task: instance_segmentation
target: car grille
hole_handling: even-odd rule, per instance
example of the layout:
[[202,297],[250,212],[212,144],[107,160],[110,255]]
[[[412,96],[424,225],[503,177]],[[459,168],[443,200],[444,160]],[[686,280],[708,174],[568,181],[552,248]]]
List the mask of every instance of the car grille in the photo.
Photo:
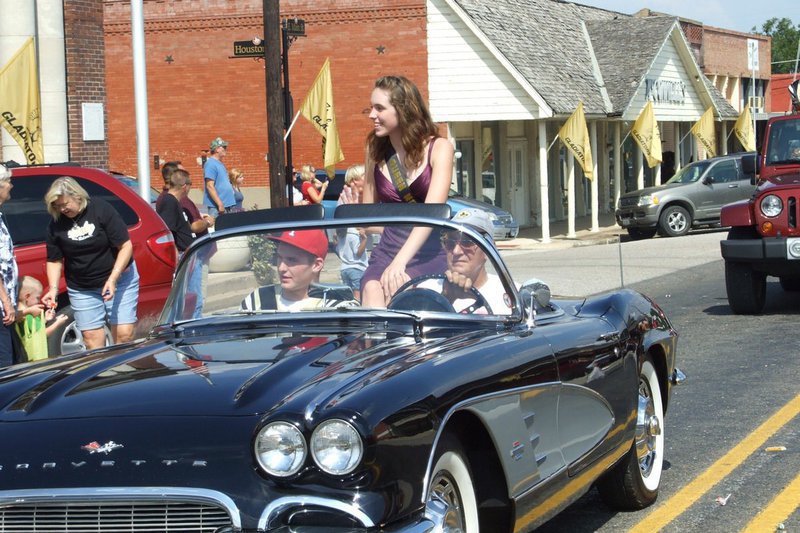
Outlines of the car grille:
[[624,207],[633,207],[637,205],[638,203],[639,198],[637,197],[621,197],[619,201],[619,207],[623,208]]
[[232,522],[225,509],[212,505],[181,502],[160,501],[156,502],[105,503],[77,502],[31,503],[11,504],[0,508],[0,531],[29,532],[63,532],[67,533],[90,532],[212,532],[223,526],[230,526]]

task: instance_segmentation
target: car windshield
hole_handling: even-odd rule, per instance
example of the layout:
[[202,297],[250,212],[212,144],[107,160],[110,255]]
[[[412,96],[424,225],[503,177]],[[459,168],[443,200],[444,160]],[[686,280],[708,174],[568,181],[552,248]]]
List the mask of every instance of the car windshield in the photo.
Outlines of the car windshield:
[[770,129],[768,144],[767,164],[793,163],[800,164],[800,120],[784,120],[774,122]]
[[336,221],[317,222],[313,225],[299,223],[279,228],[275,225],[247,226],[241,231],[226,230],[202,241],[189,249],[181,262],[160,323],[169,324],[218,316],[272,316],[298,312],[321,313],[351,313],[364,311],[361,289],[365,267],[372,264],[378,280],[383,269],[415,228],[427,233],[427,238],[406,269],[411,278],[385,305],[370,305],[369,309],[417,317],[421,316],[449,314],[479,320],[519,314],[515,290],[504,269],[495,262],[496,253],[491,242],[485,240],[472,230],[447,222],[440,226],[421,224],[390,224],[381,219],[382,226],[361,219],[359,224]]
[[699,162],[692,163],[678,170],[675,175],[666,182],[666,184],[683,183],[691,183],[695,182],[703,175],[710,164],[707,160]]

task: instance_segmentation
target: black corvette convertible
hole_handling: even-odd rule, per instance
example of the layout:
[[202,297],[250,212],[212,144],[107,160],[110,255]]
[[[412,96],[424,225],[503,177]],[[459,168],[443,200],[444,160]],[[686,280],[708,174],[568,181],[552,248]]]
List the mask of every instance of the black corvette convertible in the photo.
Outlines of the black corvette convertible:
[[[551,300],[546,284],[536,280],[516,286],[492,243],[474,229],[449,220],[447,206],[341,206],[334,220],[324,220],[320,206],[254,211],[222,217],[217,232],[196,242],[182,258],[171,295],[155,328],[141,341],[13,367],[0,372],[0,531],[290,531],[303,532],[408,531],[495,532],[532,530],[595,486],[614,508],[639,509],[656,501],[664,456],[664,419],[672,386],[684,377],[675,366],[677,334],[660,308],[645,296],[627,289],[575,301]],[[346,240],[348,227],[355,236],[382,234],[381,241],[416,230],[436,258],[419,262],[423,273],[401,286],[384,307],[363,307],[341,280],[339,260],[328,234]],[[469,288],[450,281],[455,252],[479,260],[486,276]],[[208,272],[209,261],[236,248],[250,253],[246,268],[230,272]],[[323,245],[310,239],[312,235],[326,235]],[[382,244],[366,245],[368,257]]]

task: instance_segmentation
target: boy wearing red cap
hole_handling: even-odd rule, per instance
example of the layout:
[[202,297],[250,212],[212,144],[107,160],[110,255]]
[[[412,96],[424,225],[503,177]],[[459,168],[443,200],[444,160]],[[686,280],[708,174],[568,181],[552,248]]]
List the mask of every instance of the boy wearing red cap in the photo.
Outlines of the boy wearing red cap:
[[343,304],[352,305],[356,302],[345,302],[324,297],[314,297],[309,295],[309,288],[317,279],[324,266],[324,260],[328,250],[327,238],[321,229],[288,231],[276,236],[268,237],[276,244],[275,257],[275,264],[279,280],[280,290],[275,286],[262,287],[247,297],[242,303],[242,307],[247,310],[268,309],[275,309],[279,311],[290,312],[327,307],[331,307]]

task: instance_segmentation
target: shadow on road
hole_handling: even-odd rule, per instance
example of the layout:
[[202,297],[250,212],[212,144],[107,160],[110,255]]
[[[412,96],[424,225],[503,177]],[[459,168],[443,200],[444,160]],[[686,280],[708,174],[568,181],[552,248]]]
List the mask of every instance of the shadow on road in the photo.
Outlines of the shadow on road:
[[[759,315],[754,316],[785,315],[800,315],[800,306],[797,292],[787,292],[782,289],[778,281],[767,281],[767,288],[766,303],[763,312]],[[704,309],[703,312],[710,316],[730,316],[734,315],[728,304],[727,299],[721,297],[717,303]]]

